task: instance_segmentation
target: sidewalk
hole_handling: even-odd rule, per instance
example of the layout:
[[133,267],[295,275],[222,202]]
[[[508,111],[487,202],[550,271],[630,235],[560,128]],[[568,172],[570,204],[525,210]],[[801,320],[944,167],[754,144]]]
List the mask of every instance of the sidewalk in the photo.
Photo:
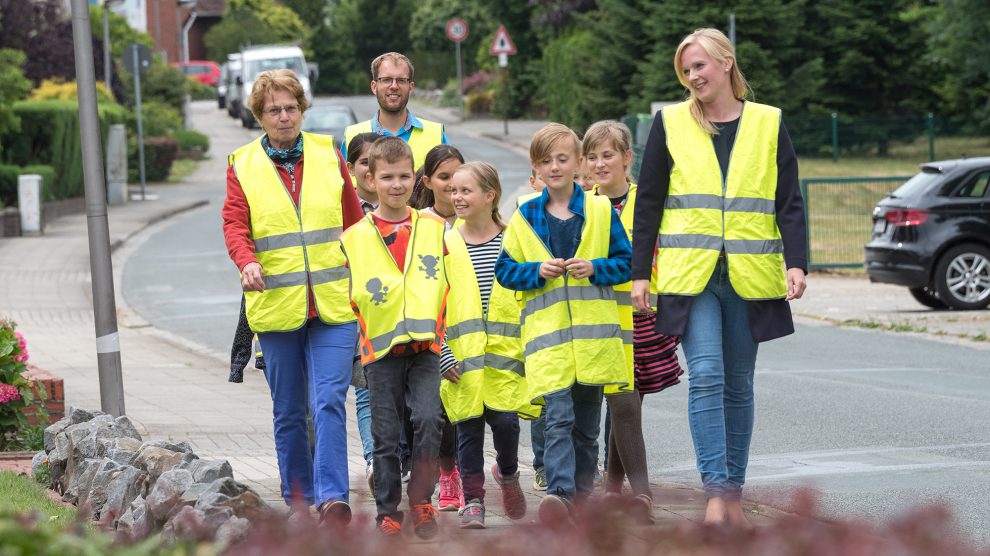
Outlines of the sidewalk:
[[[242,134],[223,133],[236,124],[209,102],[193,103],[195,127],[211,136],[211,157],[181,184],[149,186],[148,191],[156,199],[109,208],[111,240],[115,247],[114,264],[126,410],[144,437],[188,442],[201,457],[229,459],[237,479],[253,486],[267,501],[280,504],[268,389],[260,372],[248,370],[243,384],[227,383],[228,355],[213,353],[148,325],[128,308],[120,293],[120,277],[128,256],[156,229],[154,223],[187,210],[220,210],[217,205],[203,206],[217,197],[226,163],[225,154],[240,146]],[[85,214],[58,218],[41,237],[0,239],[0,259],[8,263],[0,268],[0,314],[14,318],[29,342],[32,363],[64,378],[67,404],[90,408],[100,407]],[[876,318],[881,312],[906,313],[917,310],[905,288],[867,284],[865,278],[812,275],[807,298],[794,306],[797,313],[815,321]],[[659,527],[670,527],[687,520],[698,521],[703,517],[704,496],[694,488],[654,483],[654,495]],[[374,502],[368,495],[351,395],[348,399],[349,460],[354,513],[374,515]],[[502,131],[501,120],[469,120],[461,124],[438,109],[416,109],[455,128],[494,141]],[[520,448],[522,479],[530,509],[526,521],[535,518],[535,509],[543,494],[532,490],[531,452],[525,445]],[[489,491],[488,525],[495,530],[509,526],[498,502],[498,488],[489,477],[486,487]],[[510,122],[507,142],[520,150],[541,122]],[[760,506],[746,505],[754,522],[763,522],[779,512]],[[456,513],[443,513],[441,521],[452,531],[457,519]],[[989,311],[970,313],[985,328]],[[485,448],[489,467],[495,461],[490,439]],[[961,322],[969,313],[952,313],[951,317]],[[943,312],[920,311],[930,319]],[[989,348],[990,343],[966,342]],[[232,266],[230,279],[237,279]]]

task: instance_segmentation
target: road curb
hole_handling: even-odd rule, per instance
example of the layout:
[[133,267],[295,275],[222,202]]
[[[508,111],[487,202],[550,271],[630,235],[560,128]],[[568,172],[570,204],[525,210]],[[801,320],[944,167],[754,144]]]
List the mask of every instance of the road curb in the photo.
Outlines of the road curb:
[[111,239],[110,250],[112,254],[127,241],[151,226],[162,221],[166,220],[181,214],[209,204],[209,200],[204,199],[195,201],[169,209],[150,218],[137,227],[115,239]]

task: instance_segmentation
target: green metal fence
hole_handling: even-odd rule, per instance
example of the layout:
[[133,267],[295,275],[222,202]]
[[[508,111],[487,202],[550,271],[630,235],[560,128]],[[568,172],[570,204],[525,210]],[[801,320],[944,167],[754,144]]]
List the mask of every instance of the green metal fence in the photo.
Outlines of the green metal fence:
[[808,262],[811,269],[861,267],[864,261],[863,245],[870,240],[872,231],[872,211],[877,202],[911,177],[864,177],[860,178],[818,178],[801,180],[801,189],[804,198],[808,230]]

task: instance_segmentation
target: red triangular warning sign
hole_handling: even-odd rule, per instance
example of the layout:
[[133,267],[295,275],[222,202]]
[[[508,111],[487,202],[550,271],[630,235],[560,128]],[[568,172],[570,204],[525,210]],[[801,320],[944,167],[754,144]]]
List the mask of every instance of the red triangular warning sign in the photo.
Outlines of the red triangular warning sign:
[[513,55],[517,53],[517,50],[505,28],[504,25],[500,25],[496,33],[492,44],[489,50],[489,52],[492,56],[502,54]]

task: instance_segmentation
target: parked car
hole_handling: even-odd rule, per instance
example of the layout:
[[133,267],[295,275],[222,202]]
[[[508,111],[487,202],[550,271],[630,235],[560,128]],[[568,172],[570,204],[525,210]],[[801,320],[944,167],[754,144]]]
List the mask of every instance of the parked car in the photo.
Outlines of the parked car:
[[332,135],[337,143],[343,140],[345,127],[358,122],[351,107],[340,105],[314,105],[305,112],[301,129],[308,132]]
[[923,164],[920,172],[876,205],[873,214],[873,233],[871,241],[865,245],[865,265],[871,281],[907,286],[918,301],[931,308],[982,309],[990,306],[990,157],[935,162]]
[[292,45],[261,45],[244,48],[241,52],[241,73],[237,81],[240,99],[239,116],[244,127],[253,128],[258,124],[244,101],[249,97],[256,75],[263,71],[278,69],[289,69],[295,72],[303,88],[304,93],[307,100],[312,100],[309,69],[302,51],[300,47]]
[[216,88],[217,94],[218,109],[224,109],[226,105],[227,79],[229,72],[229,63],[226,62],[220,65],[221,71],[220,79]]
[[216,87],[220,81],[221,71],[220,66],[214,62],[206,60],[193,60],[186,62],[173,62],[171,65],[182,70],[186,76],[193,77],[201,83],[212,87]]
[[226,64],[228,69],[225,81],[226,87],[225,95],[227,112],[230,117],[235,118],[240,118],[240,94],[241,88],[238,82],[241,77],[241,72],[242,66],[240,53],[229,54]]

